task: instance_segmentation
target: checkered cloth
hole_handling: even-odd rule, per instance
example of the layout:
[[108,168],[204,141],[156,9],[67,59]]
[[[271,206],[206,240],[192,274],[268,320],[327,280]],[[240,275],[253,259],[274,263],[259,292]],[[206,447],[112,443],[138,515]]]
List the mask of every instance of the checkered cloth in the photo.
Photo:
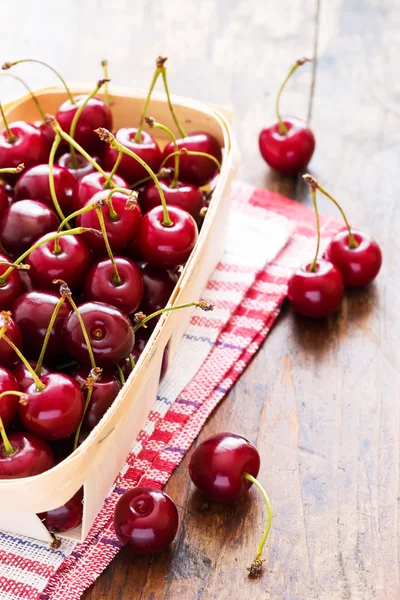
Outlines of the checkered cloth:
[[[156,401],[145,425],[133,445],[131,452],[84,543],[63,540],[61,547],[53,552],[45,543],[0,531],[0,599],[78,600],[86,589],[93,583],[121,548],[113,527],[114,507],[120,496],[129,488],[139,485],[163,487],[188,450],[210,414],[233,385],[264,340],[278,314],[287,290],[287,283],[293,269],[302,262],[312,258],[315,247],[315,220],[313,212],[299,204],[273,193],[236,182],[232,189],[232,204],[227,245],[221,260],[201,296],[215,305],[214,312],[205,314],[195,311],[172,365],[160,387]],[[339,225],[336,221],[321,217],[321,252]]]

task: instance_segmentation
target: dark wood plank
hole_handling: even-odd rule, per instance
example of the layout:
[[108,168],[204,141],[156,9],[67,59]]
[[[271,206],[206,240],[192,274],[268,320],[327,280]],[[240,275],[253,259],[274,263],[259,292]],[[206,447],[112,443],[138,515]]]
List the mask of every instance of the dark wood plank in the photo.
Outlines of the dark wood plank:
[[[223,0],[215,2],[137,0],[72,2],[55,5],[46,0],[33,3],[22,0],[18,5],[25,18],[17,22],[13,2],[2,8],[4,61],[30,55],[50,60],[71,80],[96,80],[100,58],[109,57],[111,76],[115,82],[144,87],[150,79],[155,55],[166,52],[170,57],[170,85],[175,92],[234,107],[234,125],[242,152],[241,178],[308,203],[308,194],[300,178],[283,178],[268,172],[258,153],[257,138],[261,126],[273,118],[274,95],[284,73],[294,59],[318,47],[318,63],[314,72],[307,66],[294,77],[283,99],[283,112],[303,116],[310,114],[317,139],[317,150],[311,166],[316,175],[340,199],[354,222],[370,230],[384,246],[384,266],[378,282],[370,290],[348,294],[340,314],[324,323],[311,323],[295,317],[286,308],[260,352],[232,391],[205,426],[198,440],[225,429],[240,432],[257,444],[262,457],[261,480],[271,495],[275,513],[264,576],[257,582],[247,580],[245,568],[251,560],[266,516],[264,508],[254,489],[238,503],[224,507],[205,503],[194,491],[187,474],[188,455],[166,487],[179,506],[181,522],[177,539],[170,552],[154,558],[136,559],[123,550],[84,598],[88,600],[176,599],[305,600],[395,600],[400,596],[398,527],[400,410],[397,396],[399,379],[397,299],[396,277],[399,273],[399,215],[396,188],[400,138],[396,40],[400,18],[395,0],[319,1],[303,3],[299,0],[265,1]],[[51,77],[39,68],[20,68],[34,86],[51,82]],[[20,90],[4,78],[1,97]],[[334,208],[321,198],[321,210],[335,215]],[[43,21],[52,25],[42,34]]]

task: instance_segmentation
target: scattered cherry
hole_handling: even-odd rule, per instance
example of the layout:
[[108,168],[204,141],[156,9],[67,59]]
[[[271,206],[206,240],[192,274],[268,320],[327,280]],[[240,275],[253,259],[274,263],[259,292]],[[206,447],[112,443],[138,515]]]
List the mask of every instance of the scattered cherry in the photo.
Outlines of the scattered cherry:
[[379,272],[382,262],[382,254],[379,245],[367,234],[359,230],[351,228],[352,239],[358,244],[354,246],[349,236],[349,231],[345,229],[337,233],[330,242],[325,254],[326,258],[334,264],[341,272],[345,286],[357,288],[366,286],[373,281]]
[[53,533],[64,533],[78,527],[82,521],[83,509],[83,488],[80,488],[76,494],[68,501],[60,507],[38,515],[47,529]]
[[294,310],[298,313],[304,316],[317,318],[329,316],[339,308],[343,298],[344,292],[343,279],[341,273],[338,268],[330,262],[323,259],[318,259],[315,264],[313,271],[311,263],[304,264],[296,270],[289,281],[288,292],[288,298]]

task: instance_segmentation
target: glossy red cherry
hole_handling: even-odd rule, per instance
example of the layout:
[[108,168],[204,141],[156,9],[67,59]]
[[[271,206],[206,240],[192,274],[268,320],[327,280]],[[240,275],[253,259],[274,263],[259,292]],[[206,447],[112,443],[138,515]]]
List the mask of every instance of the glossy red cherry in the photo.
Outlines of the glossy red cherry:
[[[123,145],[143,159],[154,172],[157,172],[161,162],[161,151],[153,137],[146,131],[141,131],[141,142],[136,142],[135,137],[137,132],[137,128],[131,127],[124,127],[119,129],[115,133],[115,137],[118,142]],[[117,171],[119,175],[125,179],[129,184],[133,184],[142,179],[148,176],[148,172],[133,158],[124,154],[122,158]],[[111,171],[117,159],[119,154],[118,150],[107,147],[105,151],[104,160],[104,166],[106,170]]]
[[[89,405],[86,411],[82,427],[82,431],[91,431],[99,423],[101,419],[113,403],[121,388],[121,384],[112,371],[103,370],[100,377],[93,386],[93,390]],[[80,387],[84,385],[89,374],[88,368],[81,367],[71,375],[77,382]]]
[[[164,194],[168,206],[172,205],[177,206],[187,211],[198,222],[201,210],[204,206],[204,197],[202,191],[193,184],[178,181],[176,187],[171,187],[172,179],[160,179],[159,182]],[[140,204],[144,213],[149,212],[152,208],[160,206],[160,196],[157,188],[152,180],[140,194],[139,199]]]
[[[92,259],[92,255],[87,245],[80,235],[68,235],[58,239],[59,248],[60,252],[56,253],[56,242],[54,239],[44,243],[30,253],[26,261],[30,267],[29,276],[35,287],[42,289],[54,289],[53,280],[57,279],[65,281],[71,289],[75,289],[81,286],[91,265]],[[46,238],[44,235],[42,240]]]
[[[79,117],[74,136],[75,141],[90,153],[96,152],[96,150],[102,147],[99,137],[93,131],[101,126],[110,130],[112,129],[112,113],[110,108],[101,98],[93,97],[87,103]],[[74,97],[75,103],[73,105],[69,99],[62,104],[57,111],[56,118],[62,129],[69,134],[73,119],[78,109],[86,100],[87,96],[83,95]]]
[[82,521],[83,509],[83,488],[80,488],[74,496],[62,506],[38,515],[47,529],[53,533],[65,533],[79,526]]
[[315,139],[312,132],[303,121],[296,118],[287,118],[282,121],[287,129],[287,133],[283,134],[279,134],[279,123],[277,122],[262,130],[259,137],[259,146],[261,154],[269,166],[283,174],[289,174],[296,173],[305,169],[311,160],[315,147]]
[[339,307],[343,298],[344,292],[343,279],[339,269],[330,262],[323,259],[318,259],[315,267],[315,271],[311,271],[311,263],[304,264],[294,272],[289,282],[288,289],[288,298],[294,310],[301,315],[314,318],[325,317],[336,311]]
[[[19,362],[15,368],[13,369],[12,373],[16,380],[20,389],[23,391],[27,387],[33,383],[32,375],[23,362]],[[41,375],[46,375],[50,373],[49,369],[46,366],[42,365],[41,370]],[[36,367],[36,361],[30,360],[28,361],[30,365],[34,370]]]
[[48,149],[48,153],[50,153],[51,147],[54,141],[55,137],[55,132],[52,127],[48,124],[42,121],[37,121],[33,123],[41,132],[47,144]]
[[46,233],[56,230],[59,224],[59,220],[55,212],[45,204],[41,202],[27,199],[19,201],[11,205],[3,214],[0,220],[0,238],[4,249],[8,254],[14,258],[18,257],[24,252],[37,240]]
[[[112,219],[108,204],[102,207],[106,231],[110,246],[113,251],[118,251],[136,236],[140,226],[142,218],[142,214],[139,204],[136,202],[127,205],[128,196],[117,191],[112,197],[112,204],[117,217]],[[99,230],[99,220],[95,210],[92,210],[77,216],[77,225],[94,229]],[[89,246],[98,252],[105,254],[106,250],[103,237],[91,232],[88,232],[83,235]],[[91,202],[102,200],[105,196],[104,192],[100,191],[92,197]]]
[[351,228],[351,232],[358,245],[351,248],[348,229],[338,232],[332,239],[326,251],[326,258],[334,264],[340,271],[343,277],[344,285],[348,287],[364,287],[374,280],[379,272],[382,262],[382,254],[379,245],[367,234],[359,230]]
[[7,209],[10,203],[9,200],[9,196],[6,189],[5,185],[1,182],[0,183],[0,216]]
[[[202,186],[211,181],[216,174],[218,170],[217,166],[214,161],[206,157],[193,155],[180,155],[179,160],[179,169],[180,177],[183,181],[192,183],[196,186]],[[185,137],[177,139],[177,144],[179,149],[185,148],[185,150],[205,153],[211,155],[221,164],[222,158],[222,152],[221,147],[217,139],[209,133],[203,132],[193,132]],[[165,146],[162,157],[163,161],[170,154],[174,152],[174,145],[172,141]],[[167,160],[164,166],[169,167],[174,167],[174,157]]]
[[[105,178],[102,174],[97,171],[95,171],[79,179],[75,185],[72,202],[74,211],[78,210],[84,206],[98,192],[103,192],[103,197],[107,197],[107,192],[111,191],[104,188]],[[129,186],[123,178],[116,174],[111,178],[116,187],[129,189]]]
[[39,474],[50,469],[54,466],[54,459],[52,451],[47,443],[28,432],[21,433],[12,433],[7,437],[14,451],[12,454],[8,455],[5,451],[4,443],[0,441],[0,479],[9,479],[29,477]]
[[[1,365],[11,369],[16,366],[19,361],[18,357],[12,348],[8,344],[5,340],[0,338],[0,363]],[[15,346],[19,349],[23,348],[22,347],[22,337],[20,329],[12,317],[9,321],[8,327],[6,333],[7,338],[12,341]]]
[[[118,309],[108,304],[99,302],[86,302],[78,307],[89,337],[96,363],[100,367],[114,364],[127,357],[134,347],[135,336],[132,326],[127,316]],[[75,313],[71,312],[65,323],[64,332],[67,350],[71,356],[81,364],[90,365],[89,353],[84,339],[79,321]]]
[[46,162],[49,154],[46,140],[40,130],[35,126],[24,121],[18,121],[9,124],[9,129],[16,140],[12,142],[9,141],[6,129],[0,131],[0,168],[16,167],[23,162],[26,169],[36,165]]
[[39,390],[34,382],[23,391],[28,397],[27,402],[19,405],[19,415],[25,428],[39,437],[46,440],[56,440],[65,438],[74,433],[79,425],[83,414],[84,400],[82,392],[77,382],[66,374],[58,373],[51,373],[40,377],[40,381],[46,386],[43,390]]
[[[144,283],[144,289],[143,296],[140,307],[141,311],[149,315],[164,308],[168,303],[177,282],[177,277],[173,274],[165,269],[148,264],[144,264],[141,269]],[[159,320],[159,316],[148,322],[148,328],[153,329]]]
[[[6,280],[2,285],[0,281],[0,310],[6,310],[11,308],[13,302],[20,294],[23,290],[23,284],[21,278],[21,272],[14,268],[7,276]],[[4,274],[8,269],[7,265],[0,264],[0,276]],[[3,254],[0,254],[0,261],[11,262],[10,258]]]
[[[13,420],[17,413],[19,400],[20,398],[16,395],[11,394],[0,397],[0,417],[2,420],[4,427],[7,427]],[[17,380],[11,372],[5,368],[0,366],[0,394],[9,391],[19,391],[19,388]]]
[[[26,292],[17,299],[13,306],[13,316],[21,331],[24,342],[24,354],[37,360],[39,356],[50,320],[54,310],[60,298],[56,292],[35,290],[30,292]],[[63,324],[70,311],[69,304],[65,301],[60,309],[50,336],[46,352],[46,362],[49,357],[60,356],[65,350],[62,339]],[[7,334],[9,337],[10,329],[9,327]]]
[[[49,168],[48,164],[41,164],[24,171],[17,182],[15,189],[15,196],[16,200],[26,199],[39,200],[54,209],[54,205],[51,196],[49,185]],[[66,215],[72,212],[72,197],[76,181],[73,175],[65,168],[54,164],[53,171],[54,181],[56,196],[62,212]]]
[[[81,155],[77,153],[76,156],[77,166],[73,165],[71,154],[68,152],[60,156],[57,162],[59,166],[67,169],[74,177],[76,181],[78,181],[85,176],[95,172],[95,169],[91,162]],[[95,162],[99,163],[99,159],[97,157],[93,157]]]
[[133,262],[127,258],[123,257],[114,257],[114,259],[120,279],[120,283],[115,283],[115,274],[113,265],[110,259],[104,259],[99,261],[93,265],[85,279],[84,291],[85,299],[103,302],[110,304],[118,308],[127,315],[134,313],[139,306],[142,299],[144,288],[143,278],[139,267]]
[[172,226],[167,226],[163,224],[164,216],[162,205],[152,209],[152,210],[143,217],[140,227],[137,240],[139,248],[146,262],[151,264],[168,268],[182,264],[188,259],[195,245],[198,235],[198,229],[196,223],[191,215],[182,209],[174,206],[168,208],[169,215],[172,222]]
[[124,493],[118,501],[115,509],[114,524],[117,536],[121,543],[128,546],[135,554],[146,554],[160,552],[166,549],[172,542],[177,532],[179,519],[177,509],[172,499],[159,489],[147,487],[137,487]]
[[192,455],[189,467],[190,477],[197,488],[206,496],[218,502],[222,502],[235,500],[251,487],[252,483],[243,477],[246,472],[256,478],[260,467],[260,457],[257,449],[250,441],[239,435],[232,433],[220,433],[205,440],[196,448]]

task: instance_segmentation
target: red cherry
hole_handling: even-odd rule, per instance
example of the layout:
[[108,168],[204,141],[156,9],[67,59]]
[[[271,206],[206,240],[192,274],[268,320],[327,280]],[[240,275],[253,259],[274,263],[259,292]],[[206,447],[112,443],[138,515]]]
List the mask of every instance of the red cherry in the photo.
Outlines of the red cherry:
[[[0,285],[0,310],[10,309],[13,302],[19,296],[23,289],[23,284],[21,280],[21,272],[14,268],[7,276],[6,280],[3,285]],[[0,265],[0,276],[4,274],[8,269],[7,265]],[[0,261],[4,261],[11,262],[10,258],[0,253]]]
[[48,530],[54,533],[64,533],[76,528],[82,522],[83,508],[83,488],[80,488],[74,496],[62,506],[38,515]]
[[[94,130],[100,127],[112,130],[112,113],[110,108],[104,101],[96,97],[92,97],[87,103],[79,117],[74,136],[75,141],[83,147],[87,151],[92,153],[102,148],[102,144]],[[64,131],[69,133],[74,116],[78,109],[86,100],[87,96],[83,95],[74,97],[75,103],[73,105],[69,99],[62,104],[57,111],[56,115],[56,119]]]
[[7,455],[4,448],[4,443],[0,442],[0,479],[10,479],[34,476],[50,469],[54,466],[54,459],[53,454],[48,444],[30,433],[25,432],[21,433],[12,433],[7,437],[14,451],[13,455]]
[[[140,308],[147,316],[164,308],[168,303],[176,284],[177,279],[174,275],[162,268],[147,264],[142,266],[142,273],[144,284],[144,292]],[[159,316],[148,322],[148,328],[153,329],[159,320]]]
[[39,390],[34,382],[23,391],[28,397],[27,402],[19,405],[19,415],[25,428],[41,438],[47,440],[56,440],[68,437],[75,432],[81,420],[83,414],[84,400],[82,392],[77,382],[67,375],[60,373],[50,373],[39,378],[45,386],[44,390]]
[[351,233],[358,244],[355,248],[350,246],[348,229],[338,232],[332,239],[326,251],[326,258],[334,264],[340,271],[343,277],[344,285],[348,287],[364,287],[374,280],[380,269],[382,262],[382,254],[379,245],[367,234],[361,231],[352,228]]
[[168,207],[169,216],[172,221],[172,226],[166,226],[163,224],[164,216],[161,204],[143,216],[137,239],[139,248],[146,262],[155,265],[162,266],[168,268],[182,264],[188,259],[195,245],[198,235],[198,229],[196,223],[191,215],[186,211],[180,208],[173,206]]
[[256,478],[260,467],[260,457],[257,449],[250,441],[239,435],[232,433],[220,433],[209,438],[201,443],[195,450],[192,455],[189,467],[190,477],[197,488],[205,495],[218,502],[232,501],[238,498],[252,486],[251,482],[243,477],[246,472]]
[[45,204],[41,202],[33,200],[22,200],[11,205],[3,214],[0,220],[0,236],[4,250],[12,257],[17,258],[24,252],[37,240],[46,233],[56,230],[59,224],[59,220],[55,212]]
[[9,128],[11,132],[16,138],[14,142],[9,142],[6,128],[0,132],[0,168],[6,168],[10,167],[14,168],[23,163],[27,169],[35,165],[47,162],[49,153],[46,140],[40,130],[35,126],[23,121],[18,121],[9,124]]
[[159,489],[147,487],[137,487],[124,493],[118,501],[115,509],[114,524],[117,536],[121,543],[128,546],[135,554],[146,554],[160,552],[166,549],[172,542],[177,532],[179,519],[177,509],[172,499]]
[[[129,355],[134,345],[135,337],[132,326],[127,316],[118,309],[108,304],[99,302],[86,302],[78,307],[89,337],[97,366],[103,366],[112,365],[120,361]],[[64,332],[67,350],[72,357],[83,365],[91,365],[88,351],[77,315],[72,311],[64,324]]]
[[86,300],[103,301],[116,307],[126,314],[131,314],[135,312],[139,306],[142,299],[144,288],[143,278],[139,267],[133,262],[127,258],[123,257],[113,257],[121,280],[121,283],[115,283],[115,275],[113,265],[110,259],[103,259],[94,264],[85,279],[84,293]]
[[[161,151],[152,136],[146,131],[141,131],[141,142],[136,142],[135,138],[138,128],[128,127],[117,129],[115,136],[116,140],[143,159],[154,172],[157,172],[161,162]],[[118,168],[118,174],[126,180],[129,184],[133,184],[142,179],[148,176],[148,172],[133,158],[124,153]],[[119,151],[107,146],[104,157],[104,166],[106,170],[111,171],[119,155]]]
[[[92,260],[92,255],[87,245],[80,235],[68,235],[58,239],[60,252],[55,254],[55,239],[44,243],[30,253],[26,262],[30,266],[29,275],[32,282],[37,288],[46,289],[54,289],[53,280],[58,279],[65,281],[71,289],[75,289],[81,285],[90,267]],[[44,235],[41,241],[47,237]]]
[[[101,419],[113,403],[121,388],[121,384],[116,377],[111,371],[103,370],[100,377],[93,386],[93,390],[89,405],[86,411],[82,427],[82,431],[91,431],[99,423]],[[71,375],[77,382],[80,387],[84,385],[89,374],[87,368],[81,367]]]
[[[23,172],[18,181],[15,187],[15,196],[16,200],[26,199],[39,200],[54,209],[53,201],[51,197],[49,185],[49,169],[48,164],[42,164]],[[57,200],[63,213],[68,214],[72,212],[72,199],[74,188],[76,181],[74,177],[66,168],[54,164],[53,169],[54,182]]]
[[310,270],[311,264],[304,264],[296,270],[289,281],[288,290],[288,298],[294,310],[301,315],[315,318],[326,317],[338,309],[343,298],[344,292],[343,279],[339,269],[330,262],[319,258],[316,262],[315,272]]
[[[13,316],[21,331],[24,342],[24,353],[29,357],[37,359],[40,353],[49,323],[55,307],[60,299],[59,294],[49,291],[43,291],[35,290],[30,292],[26,292],[17,299],[13,306]],[[64,302],[61,306],[51,333],[46,352],[46,358],[61,355],[65,350],[62,341],[62,331],[64,322],[70,310],[68,302]],[[10,327],[6,333],[9,338],[10,331]]]
[[287,118],[282,121],[287,129],[287,133],[283,134],[279,134],[279,123],[277,122],[269,127],[262,130],[259,137],[259,146],[261,154],[269,166],[283,174],[289,174],[296,173],[305,169],[312,157],[315,147],[315,139],[312,132],[303,121],[296,118]]
[[[178,181],[176,187],[171,187],[172,179],[160,179],[159,182],[164,194],[168,206],[172,205],[177,206],[189,212],[196,221],[198,221],[201,209],[204,207],[204,198],[203,194],[199,188],[192,184]],[[160,206],[160,196],[157,187],[153,181],[148,184],[139,197],[140,204],[144,213],[149,212],[152,208]]]
[[[97,171],[95,171],[79,179],[75,185],[72,202],[74,211],[78,210],[84,206],[98,192],[103,192],[103,197],[107,196],[107,191],[104,186],[106,179],[102,174]],[[129,186],[125,180],[118,175],[114,175],[112,180],[116,187],[129,189]]]
[[48,124],[42,121],[36,121],[34,124],[41,132],[47,144],[48,149],[48,153],[50,153],[51,148],[53,144],[55,137],[55,132],[52,127]]
[[[27,387],[33,383],[32,375],[23,362],[19,362],[17,366],[13,369],[12,373],[16,380],[20,389],[23,391]],[[50,373],[49,369],[46,366],[42,365],[41,370],[41,376],[46,375]],[[28,361],[30,365],[34,370],[36,367],[36,361],[30,360]]]
[[[218,169],[216,164],[211,159],[202,156],[188,155],[180,155],[179,160],[179,171],[180,177],[183,181],[192,183],[197,186],[202,186],[211,181],[216,174]],[[193,132],[185,137],[177,139],[177,144],[179,149],[184,148],[189,151],[202,152],[211,155],[221,163],[222,159],[222,152],[221,147],[217,139],[210,134],[203,132]],[[174,145],[172,141],[165,146],[162,158],[163,160],[170,154],[174,152]],[[169,167],[174,167],[174,157],[167,160],[164,166]]]
[[[73,164],[71,154],[68,152],[59,157],[57,162],[59,166],[67,169],[74,177],[77,182],[85,176],[95,172],[95,168],[86,158],[81,155],[77,153],[76,155],[77,167],[74,167]],[[99,164],[99,160],[97,157],[93,157],[93,160]]]
[[[17,413],[18,409],[19,397],[16,395],[6,395],[0,398],[0,417],[2,420],[4,427],[7,427],[13,420]],[[0,392],[1,394],[10,390],[15,391],[19,391],[18,382],[12,373],[5,368],[0,366]]]
[[1,182],[0,183],[0,215],[4,213],[4,212],[8,207],[10,203],[9,200],[9,196],[6,189],[5,185]]
[[[0,364],[8,368],[12,368],[16,366],[19,360],[17,355],[4,339],[0,339]],[[20,350],[22,346],[22,337],[20,329],[15,320],[11,318],[9,322],[8,327],[6,333],[7,338],[12,341],[15,346]]]
[[[112,197],[112,203],[114,210],[117,214],[117,218],[113,219],[110,213],[109,207],[106,205],[102,207],[106,231],[110,246],[113,251],[118,251],[136,236],[142,219],[142,215],[140,207],[137,202],[131,204],[131,208],[127,208],[127,202],[128,196],[117,191]],[[99,230],[100,226],[98,217],[95,210],[92,210],[77,216],[77,225],[94,229]],[[91,232],[88,232],[83,235],[89,246],[93,249],[101,253],[105,253],[106,249],[103,237]],[[90,202],[96,202],[96,200],[102,200],[105,196],[104,191],[100,191],[93,196]]]

